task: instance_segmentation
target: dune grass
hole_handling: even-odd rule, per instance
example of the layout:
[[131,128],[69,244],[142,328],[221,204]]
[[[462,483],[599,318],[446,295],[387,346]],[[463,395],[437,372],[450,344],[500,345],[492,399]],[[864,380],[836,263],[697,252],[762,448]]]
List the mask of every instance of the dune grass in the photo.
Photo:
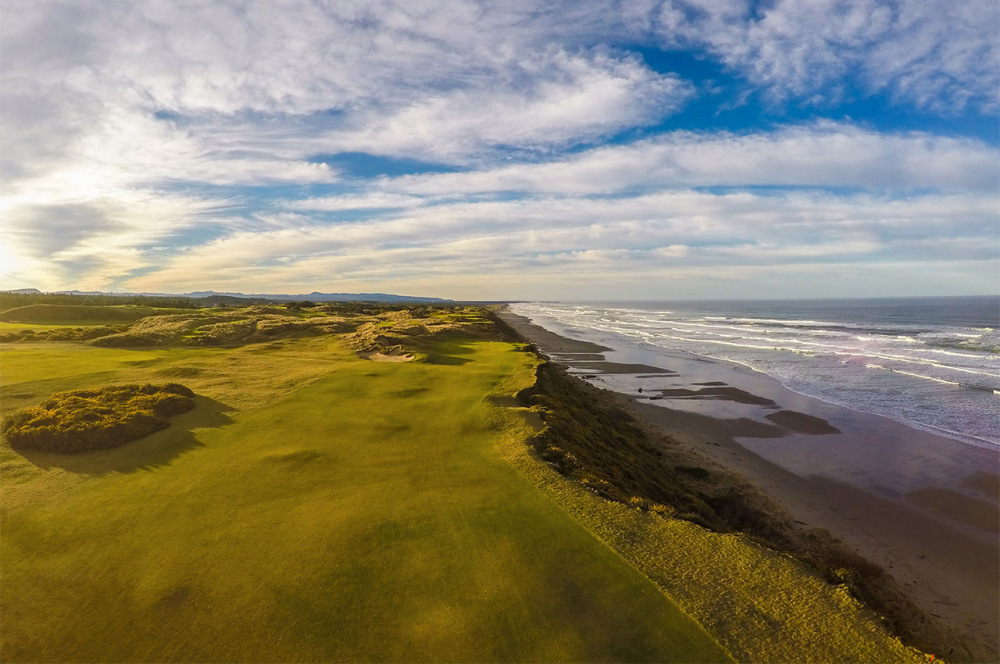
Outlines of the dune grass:
[[93,346],[125,349],[184,346],[197,347],[236,347],[294,338],[350,333],[345,336],[348,345],[360,352],[393,352],[392,347],[411,346],[420,354],[430,352],[435,340],[424,339],[429,335],[460,333],[465,336],[488,337],[494,334],[493,325],[482,309],[463,305],[398,307],[357,303],[338,303],[319,305],[311,303],[292,303],[285,307],[263,306],[170,309],[134,305],[94,306],[55,304],[35,304],[4,310],[0,324],[0,343],[27,344],[41,342],[86,342]]
[[[137,351],[140,362],[121,361],[121,350],[89,348],[75,355],[60,345],[32,346],[37,367],[62,362],[64,387],[88,387],[94,378],[118,383],[175,374],[202,396],[195,410],[176,418],[173,427],[117,449],[60,459],[20,456],[5,447],[2,499],[2,654],[4,661],[316,661],[427,660],[723,661],[728,656],[704,631],[646,579],[574,521],[499,456],[489,396],[513,373],[530,380],[533,357],[501,342],[441,340],[428,361],[394,364],[367,362],[327,338],[240,348]],[[5,393],[30,378],[31,357],[21,356],[3,376]]]

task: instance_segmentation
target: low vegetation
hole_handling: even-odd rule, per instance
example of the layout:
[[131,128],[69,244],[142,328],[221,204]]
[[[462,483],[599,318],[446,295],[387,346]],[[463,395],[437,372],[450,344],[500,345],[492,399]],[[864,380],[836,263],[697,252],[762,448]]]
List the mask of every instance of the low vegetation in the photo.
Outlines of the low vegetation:
[[9,444],[16,449],[63,453],[80,453],[111,448],[146,436],[169,426],[169,417],[191,410],[195,405],[192,391],[178,383],[163,385],[128,385],[70,391],[54,394],[39,405],[16,411],[4,419],[2,430]]
[[664,454],[648,440],[635,422],[621,411],[580,389],[575,380],[551,364],[545,363],[538,367],[534,385],[518,395],[520,402],[540,413],[546,426],[544,431],[532,439],[531,444],[537,454],[561,473],[574,479],[604,498],[673,514],[707,526],[719,527],[722,523],[708,504],[691,487],[691,475],[671,469],[663,460]]
[[[347,334],[344,342],[359,352],[392,354],[415,352],[425,356],[433,352],[433,340],[428,341],[429,336],[455,334],[483,338],[494,334],[493,327],[480,308],[462,306],[428,305],[401,307],[397,305],[365,303],[333,303],[320,305],[305,301],[290,303],[282,307],[257,305],[239,308],[216,308],[184,310],[138,306],[92,306],[53,304],[33,304],[13,309],[3,314],[5,329],[0,326],[0,342],[29,343],[41,341],[87,342],[91,345],[106,348],[142,348],[184,346],[199,347],[238,346],[306,336]],[[87,326],[48,325],[54,321],[82,323]],[[27,325],[18,329],[8,329],[16,324]]]
[[0,343],[38,342],[42,341],[73,342],[88,341],[121,333],[128,329],[128,325],[101,325],[82,327],[58,326],[40,326],[36,327],[28,325],[19,329],[0,329]]
[[361,325],[352,333],[344,336],[344,343],[360,353],[388,356],[411,355],[423,361],[434,363],[453,361],[437,352],[439,342],[451,338],[473,338],[484,339],[497,338],[497,332],[492,322],[481,308],[455,306],[450,308],[436,307],[417,307],[407,310],[384,311]]

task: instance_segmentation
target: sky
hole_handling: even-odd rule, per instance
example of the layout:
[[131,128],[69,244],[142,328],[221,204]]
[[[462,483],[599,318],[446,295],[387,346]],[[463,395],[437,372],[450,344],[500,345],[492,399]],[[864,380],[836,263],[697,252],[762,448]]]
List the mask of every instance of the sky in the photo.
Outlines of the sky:
[[0,287],[175,293],[208,290],[253,293],[381,292],[463,299],[743,299],[987,294],[1000,293],[1000,4],[993,0],[510,0],[503,2],[400,0],[100,0],[2,0],[0,24]]

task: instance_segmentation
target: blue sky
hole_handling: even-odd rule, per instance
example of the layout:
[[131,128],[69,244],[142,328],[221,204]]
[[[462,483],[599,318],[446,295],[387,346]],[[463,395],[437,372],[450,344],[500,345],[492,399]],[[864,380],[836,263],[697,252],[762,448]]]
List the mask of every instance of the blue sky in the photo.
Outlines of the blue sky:
[[118,1],[5,0],[0,7],[0,211],[0,287],[178,293],[199,290],[258,292],[389,292],[467,299],[660,299],[995,294],[1000,288],[1000,13],[996,0],[776,0],[769,2],[706,0],[549,2],[237,0]]

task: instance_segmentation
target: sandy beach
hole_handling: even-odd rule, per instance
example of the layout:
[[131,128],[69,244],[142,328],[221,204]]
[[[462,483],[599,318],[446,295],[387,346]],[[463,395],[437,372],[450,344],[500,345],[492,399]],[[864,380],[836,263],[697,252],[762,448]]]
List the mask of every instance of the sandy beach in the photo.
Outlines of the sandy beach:
[[767,495],[801,529],[824,528],[873,563],[885,569],[935,624],[933,630],[951,634],[963,644],[938,656],[969,661],[997,661],[1000,656],[1000,478],[1000,455],[994,450],[971,446],[878,416],[861,413],[792,392],[773,379],[743,367],[682,355],[665,360],[640,353],[623,353],[592,342],[560,336],[508,311],[501,317],[553,361],[589,383],[620,394],[623,406],[663,441],[682,446],[704,465],[735,473]]

